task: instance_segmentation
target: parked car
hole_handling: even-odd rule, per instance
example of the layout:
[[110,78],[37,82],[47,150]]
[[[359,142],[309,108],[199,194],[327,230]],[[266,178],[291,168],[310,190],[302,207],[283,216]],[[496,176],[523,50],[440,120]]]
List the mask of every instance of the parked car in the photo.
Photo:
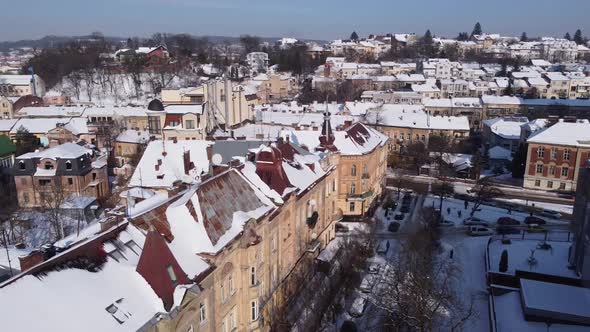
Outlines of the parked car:
[[521,223],[517,220],[509,217],[502,217],[497,220],[497,224],[500,225],[518,225]]
[[367,271],[368,273],[373,274],[377,274],[379,271],[381,267],[382,266],[378,263],[372,263],[368,266]]
[[529,224],[527,227],[526,231],[530,233],[542,233],[547,232],[547,229],[537,224]]
[[361,296],[358,296],[353,302],[349,310],[349,314],[353,317],[358,317],[362,316],[366,307],[367,303],[367,299]]
[[388,231],[393,232],[397,232],[399,230],[400,226],[401,225],[397,222],[391,222],[388,227]]
[[400,212],[401,213],[397,213],[394,217],[394,220],[403,220],[405,216],[405,214]]
[[542,225],[546,224],[546,222],[545,220],[538,217],[532,216],[527,216],[524,221],[524,223],[529,225],[532,224]]
[[493,232],[490,228],[482,226],[470,226],[468,230],[468,234],[471,236],[488,236],[493,234]]
[[496,229],[497,234],[507,235],[508,234],[519,234],[520,232],[520,230],[514,227],[508,226],[497,226]]
[[438,225],[438,226],[443,227],[450,227],[454,226],[454,223],[451,221],[443,219],[440,219]]
[[371,292],[374,285],[375,280],[373,275],[366,275],[362,281],[359,287],[360,291],[364,293],[369,293]]
[[483,226],[487,227],[488,226],[488,222],[481,219],[477,217],[469,217],[463,220],[463,224],[469,226]]
[[561,213],[555,211],[549,210],[544,210],[541,212],[541,216],[546,217],[557,219],[559,219],[562,217]]

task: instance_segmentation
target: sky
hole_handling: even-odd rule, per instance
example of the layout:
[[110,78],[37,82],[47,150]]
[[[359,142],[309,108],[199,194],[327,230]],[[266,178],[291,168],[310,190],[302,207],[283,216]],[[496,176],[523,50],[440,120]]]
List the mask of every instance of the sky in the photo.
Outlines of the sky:
[[38,38],[48,35],[83,35],[97,30],[106,35],[124,37],[135,36],[146,37],[156,32],[178,33],[183,32],[200,35],[235,36],[250,34],[266,37],[293,37],[303,39],[328,39],[348,38],[353,30],[363,37],[369,34],[400,33],[412,33],[422,34],[429,28],[436,36],[455,37],[461,31],[471,32],[476,21],[481,22],[484,32],[519,35],[526,30],[528,37],[541,36],[562,36],[567,32],[573,35],[574,31],[580,27],[586,36],[590,36],[590,0],[393,0],[156,0],[1,0],[0,7],[0,41]]

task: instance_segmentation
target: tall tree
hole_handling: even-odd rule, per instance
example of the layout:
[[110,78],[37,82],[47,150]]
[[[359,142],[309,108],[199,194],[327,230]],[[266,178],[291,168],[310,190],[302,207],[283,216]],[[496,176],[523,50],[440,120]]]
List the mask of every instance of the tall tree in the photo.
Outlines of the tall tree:
[[249,53],[254,52],[259,50],[260,46],[260,38],[256,36],[247,35],[244,35],[240,36],[240,42],[244,49],[245,53]]
[[457,38],[455,38],[459,41],[467,41],[469,38],[469,34],[466,32],[460,32]]
[[482,28],[480,23],[478,21],[475,25],[471,34],[471,36],[477,35],[481,35],[482,33]]
[[527,32],[523,32],[520,38],[521,43],[522,42],[526,42],[528,41],[528,37],[526,33]]
[[350,40],[357,41],[359,38],[358,33],[357,35],[356,31],[355,32],[354,30],[350,36]]
[[569,32],[566,32],[565,37],[564,35],[564,39],[571,41],[571,36]]
[[434,43],[432,34],[430,30],[427,30],[423,37],[419,40],[420,50],[423,56],[430,57],[434,56]]
[[584,41],[581,30],[579,28],[575,33],[573,39],[573,41],[577,43],[579,45],[584,43]]
[[515,178],[523,178],[525,172],[527,155],[527,151],[528,147],[526,143],[521,143],[518,148],[512,161],[511,167],[512,177]]

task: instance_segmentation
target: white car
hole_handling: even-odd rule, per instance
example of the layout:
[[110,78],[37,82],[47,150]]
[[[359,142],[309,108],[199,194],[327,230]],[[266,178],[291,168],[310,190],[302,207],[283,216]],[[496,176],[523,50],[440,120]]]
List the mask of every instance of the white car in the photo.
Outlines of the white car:
[[490,228],[482,226],[470,226],[468,230],[468,234],[472,236],[488,236],[493,234],[493,232]]
[[361,296],[354,300],[349,310],[349,314],[353,317],[358,317],[362,316],[366,307],[367,303],[367,299]]
[[486,226],[486,228],[489,224],[488,222],[481,219],[477,217],[469,217],[465,219],[464,218],[463,224],[469,226]]
[[561,217],[562,215],[558,212],[550,210],[544,210],[541,212],[541,216],[557,219],[561,219]]

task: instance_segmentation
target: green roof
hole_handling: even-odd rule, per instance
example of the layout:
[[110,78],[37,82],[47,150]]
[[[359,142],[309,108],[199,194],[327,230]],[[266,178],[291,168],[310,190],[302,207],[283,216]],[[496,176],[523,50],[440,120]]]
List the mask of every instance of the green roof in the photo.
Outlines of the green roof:
[[8,155],[16,152],[16,145],[11,141],[9,137],[4,135],[0,135],[0,156]]

